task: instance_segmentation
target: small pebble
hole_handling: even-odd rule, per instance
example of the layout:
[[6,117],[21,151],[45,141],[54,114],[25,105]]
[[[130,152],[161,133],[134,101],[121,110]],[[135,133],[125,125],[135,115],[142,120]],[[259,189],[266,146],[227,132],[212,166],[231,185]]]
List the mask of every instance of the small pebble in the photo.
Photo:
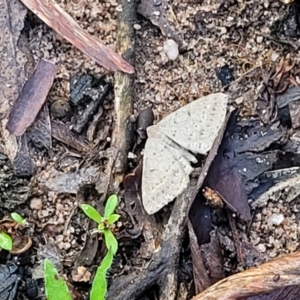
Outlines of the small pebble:
[[56,242],[59,243],[63,241],[64,240],[64,236],[62,235],[58,235],[56,238]]
[[262,253],[266,252],[266,248],[264,244],[259,244],[257,247],[260,252]]
[[170,60],[176,60],[179,54],[178,45],[174,40],[170,39],[167,39],[164,44],[163,49],[165,53]]
[[278,53],[274,52],[272,52],[271,57],[271,61],[274,62],[278,59],[279,55]]
[[71,107],[69,101],[64,99],[60,99],[56,101],[51,105],[51,113],[53,117],[58,118],[63,118],[67,116],[71,111]]
[[30,204],[30,208],[33,210],[41,210],[43,206],[42,204],[42,200],[39,198],[33,198],[32,200],[31,198]]
[[257,36],[256,39],[257,43],[260,44],[263,42],[263,37],[261,36]]
[[222,34],[226,34],[227,32],[227,28],[225,27],[221,27],[219,28],[220,30],[221,35]]
[[235,101],[236,104],[239,105],[243,103],[244,99],[244,97],[242,96],[240,97],[238,97]]
[[134,26],[134,29],[139,30],[141,29],[141,25],[139,24],[134,24],[133,28]]
[[64,244],[66,243],[63,242],[61,242],[57,244],[58,248],[62,250],[64,249]]
[[274,225],[277,226],[281,224],[284,220],[285,219],[283,214],[275,214],[277,213],[273,214],[269,217],[267,221],[270,225]]
[[71,244],[72,243],[66,242],[64,244],[64,249],[67,250],[71,248]]

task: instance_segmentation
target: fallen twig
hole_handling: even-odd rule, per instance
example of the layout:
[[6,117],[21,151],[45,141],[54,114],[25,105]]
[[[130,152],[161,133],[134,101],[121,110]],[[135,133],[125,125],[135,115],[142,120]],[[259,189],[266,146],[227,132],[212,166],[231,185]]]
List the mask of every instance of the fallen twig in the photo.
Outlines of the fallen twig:
[[[115,121],[114,130],[112,136],[112,146],[118,150],[117,158],[114,166],[115,168],[115,173],[120,176],[119,181],[122,181],[127,169],[127,161],[128,151],[132,148],[133,132],[133,124],[130,118],[133,114],[133,100],[134,76],[122,73],[123,72],[116,72],[115,77],[114,96],[115,94]],[[117,52],[126,55],[126,59],[133,65],[135,64],[135,53],[134,49],[135,45],[135,31],[133,26],[136,19],[137,1],[120,0],[119,3],[123,9],[118,14],[118,19]]]
[[21,0],[24,4],[44,22],[81,51],[99,64],[109,70],[116,71],[120,70],[127,73],[134,73],[134,68],[119,55],[86,32],[73,20],[71,16],[64,11],[59,5],[52,0]]

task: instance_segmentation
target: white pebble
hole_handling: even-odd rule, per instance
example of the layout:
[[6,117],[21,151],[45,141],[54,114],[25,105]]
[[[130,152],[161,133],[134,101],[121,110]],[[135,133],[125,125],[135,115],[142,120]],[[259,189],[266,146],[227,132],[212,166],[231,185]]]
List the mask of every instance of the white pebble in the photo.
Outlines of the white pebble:
[[275,225],[277,226],[281,224],[284,220],[284,215],[282,214],[274,214],[270,216],[267,221],[269,225]]
[[48,210],[42,210],[42,217],[44,217],[44,218],[49,216],[49,214]]
[[63,241],[64,240],[64,236],[62,235],[58,235],[56,238],[56,242],[59,243]]
[[134,29],[139,30],[141,29],[141,25],[139,24],[134,24],[133,28],[134,26]]
[[266,248],[264,244],[259,244],[257,247],[260,252],[262,253],[266,252]]
[[71,243],[67,242],[65,243],[64,244],[64,249],[67,250],[71,248]]
[[272,52],[271,57],[271,61],[274,62],[278,59],[279,55],[278,53],[274,52]]
[[42,209],[42,200],[39,198],[33,198],[30,202],[30,208],[33,210],[38,210]]
[[172,60],[176,60],[179,54],[178,45],[174,40],[170,39],[166,40],[168,41],[165,41],[163,49],[165,53],[171,61]]
[[263,39],[263,37],[261,36],[257,36],[256,39],[257,43],[260,44],[262,43]]

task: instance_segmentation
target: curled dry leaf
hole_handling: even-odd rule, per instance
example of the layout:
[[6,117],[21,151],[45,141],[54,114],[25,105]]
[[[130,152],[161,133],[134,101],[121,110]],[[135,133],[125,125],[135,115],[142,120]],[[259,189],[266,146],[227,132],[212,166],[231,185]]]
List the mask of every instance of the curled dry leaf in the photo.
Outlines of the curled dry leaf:
[[32,239],[28,236],[14,236],[13,239],[13,247],[11,251],[9,252],[15,255],[19,255],[29,250],[32,245]]
[[300,284],[300,252],[295,253],[280,257],[265,263],[259,266],[223,279],[191,299],[194,300],[207,300],[211,299],[226,300],[231,300],[246,299],[251,296],[267,293],[280,288],[298,285]]

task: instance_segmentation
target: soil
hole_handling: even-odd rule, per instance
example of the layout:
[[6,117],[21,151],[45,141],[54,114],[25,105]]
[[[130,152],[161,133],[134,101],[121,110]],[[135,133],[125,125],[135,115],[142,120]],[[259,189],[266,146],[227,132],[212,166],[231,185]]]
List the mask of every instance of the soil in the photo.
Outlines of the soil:
[[[230,109],[238,108],[243,119],[253,119],[261,116],[258,108],[258,100],[262,98],[262,88],[270,73],[284,62],[292,66],[289,75],[280,79],[287,82],[282,94],[289,86],[300,86],[299,72],[300,62],[297,31],[292,34],[288,26],[280,27],[276,21],[282,19],[295,8],[280,1],[270,0],[261,1],[215,0],[155,1],[152,10],[164,9],[167,21],[172,25],[171,35],[176,37],[179,45],[179,56],[174,60],[170,60],[164,50],[164,43],[169,37],[164,35],[163,23],[153,22],[139,13],[134,27],[136,32],[134,104],[133,123],[144,109],[152,108],[155,123],[171,112],[205,95],[218,92],[226,92],[230,97]],[[94,205],[100,212],[104,212],[104,202],[114,190],[106,191],[111,170],[108,163],[114,154],[110,146],[115,118],[113,89],[111,89],[83,131],[79,133],[75,146],[66,145],[58,138],[52,138],[52,148],[30,146],[30,151],[35,161],[35,171],[32,177],[16,177],[11,170],[11,164],[4,154],[0,158],[1,218],[7,217],[14,211],[25,217],[30,224],[29,228],[21,229],[21,235],[31,236],[33,246],[19,255],[1,252],[0,257],[1,264],[14,261],[21,265],[23,274],[15,299],[45,299],[41,263],[44,258],[52,258],[61,275],[65,276],[72,287],[74,299],[87,299],[94,273],[105,252],[102,236],[90,236],[89,232],[95,225],[87,219],[78,206],[83,203]],[[77,79],[86,74],[106,83],[115,86],[114,75],[91,60],[53,31],[32,13],[28,12],[23,31],[26,35],[36,64],[42,58],[60,65],[46,103],[51,120],[68,126],[83,113],[82,107],[74,107],[70,102],[70,95]],[[271,197],[265,205],[252,209],[252,219],[250,228],[242,221],[237,225],[240,235],[252,245],[258,263],[299,250],[298,236],[299,228],[299,198],[287,203],[284,189],[276,199]],[[136,218],[135,203],[125,201],[124,183],[118,191],[120,202],[116,211],[122,216],[114,228],[120,246],[108,278],[109,284],[122,275],[134,273],[147,269],[153,253],[160,243],[162,233],[173,205],[166,208],[151,221],[157,227],[158,237],[148,242],[144,233],[146,225]],[[113,0],[84,0],[80,1],[55,0],[75,21],[95,38],[112,48],[116,48],[118,2]],[[234,241],[226,216],[222,213],[217,221],[224,259],[223,270],[226,275],[234,274],[244,268],[237,257]],[[179,265],[178,299],[189,299],[195,294],[193,278],[191,253],[188,235],[185,234]],[[139,145],[136,131],[135,142],[128,156],[128,174],[134,172],[140,161],[145,135]],[[138,299],[157,299],[158,290],[153,288]],[[298,129],[289,124],[287,140],[296,135]],[[273,152],[277,147],[260,149]],[[70,177],[73,172],[79,176]]]

